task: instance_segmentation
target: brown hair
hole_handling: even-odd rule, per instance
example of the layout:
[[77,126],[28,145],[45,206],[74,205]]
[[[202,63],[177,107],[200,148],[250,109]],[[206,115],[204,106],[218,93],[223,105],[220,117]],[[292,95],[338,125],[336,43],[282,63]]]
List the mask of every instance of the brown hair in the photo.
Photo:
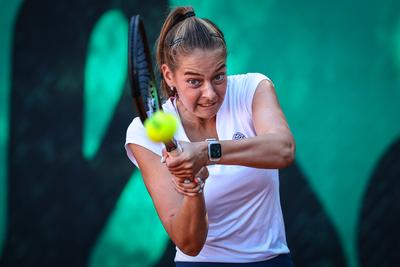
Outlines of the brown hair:
[[[197,48],[210,50],[221,49],[225,58],[227,54],[225,41],[223,33],[214,23],[207,19],[195,17],[194,11],[192,7],[177,7],[172,10],[167,17],[163,25],[157,42],[156,53],[157,66],[160,73],[162,75],[161,65],[166,64],[174,72],[178,67],[178,57],[182,55],[187,55]],[[161,88],[166,96],[173,96],[174,94],[163,79],[161,81]]]

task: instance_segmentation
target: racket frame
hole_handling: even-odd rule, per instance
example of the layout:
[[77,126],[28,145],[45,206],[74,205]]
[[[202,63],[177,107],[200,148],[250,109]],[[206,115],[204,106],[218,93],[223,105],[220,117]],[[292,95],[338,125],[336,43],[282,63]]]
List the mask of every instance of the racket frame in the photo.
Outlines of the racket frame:
[[[130,87],[135,107],[137,108],[138,114],[143,124],[155,111],[162,110],[161,100],[159,94],[152,64],[152,59],[144,24],[140,16],[141,15],[135,15],[130,19],[128,42],[128,74],[130,83]],[[138,73],[137,69],[133,66],[137,66],[137,57],[135,56],[136,45],[139,37],[142,41],[150,79],[149,83],[151,98],[154,103],[151,104],[152,108],[150,108],[149,113],[146,112],[145,105],[149,106],[149,103],[144,103],[144,97],[140,88]],[[164,142],[167,151],[170,152],[178,148],[176,140],[172,139]]]

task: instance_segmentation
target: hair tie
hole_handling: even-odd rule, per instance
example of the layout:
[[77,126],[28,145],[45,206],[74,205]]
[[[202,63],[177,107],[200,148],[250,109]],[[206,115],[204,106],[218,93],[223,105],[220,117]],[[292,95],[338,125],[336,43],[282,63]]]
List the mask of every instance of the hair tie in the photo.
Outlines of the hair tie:
[[172,28],[187,18],[195,16],[195,15],[194,11],[188,11],[187,13],[183,14],[177,14],[171,27]]
[[195,16],[195,13],[192,11],[190,11],[185,14],[184,15],[184,19]]

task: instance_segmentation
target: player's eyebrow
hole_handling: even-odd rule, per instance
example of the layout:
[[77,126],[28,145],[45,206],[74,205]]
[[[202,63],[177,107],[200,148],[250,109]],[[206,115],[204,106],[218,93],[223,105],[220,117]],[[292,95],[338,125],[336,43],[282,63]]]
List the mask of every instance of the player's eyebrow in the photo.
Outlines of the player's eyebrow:
[[[200,76],[202,76],[202,74],[191,71],[187,71],[183,73],[185,74],[184,75]],[[224,64],[222,64],[219,68],[214,71],[217,72],[218,72],[222,69],[226,67],[226,66],[225,62]]]

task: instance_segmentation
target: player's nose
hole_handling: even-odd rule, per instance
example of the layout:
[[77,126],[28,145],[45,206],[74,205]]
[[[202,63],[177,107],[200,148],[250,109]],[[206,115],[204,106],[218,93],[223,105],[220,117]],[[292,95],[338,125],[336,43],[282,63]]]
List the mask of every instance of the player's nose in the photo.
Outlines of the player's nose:
[[211,100],[215,98],[216,94],[215,90],[212,84],[213,83],[208,82],[206,83],[205,84],[205,85],[203,89],[203,94],[202,92],[203,97]]

